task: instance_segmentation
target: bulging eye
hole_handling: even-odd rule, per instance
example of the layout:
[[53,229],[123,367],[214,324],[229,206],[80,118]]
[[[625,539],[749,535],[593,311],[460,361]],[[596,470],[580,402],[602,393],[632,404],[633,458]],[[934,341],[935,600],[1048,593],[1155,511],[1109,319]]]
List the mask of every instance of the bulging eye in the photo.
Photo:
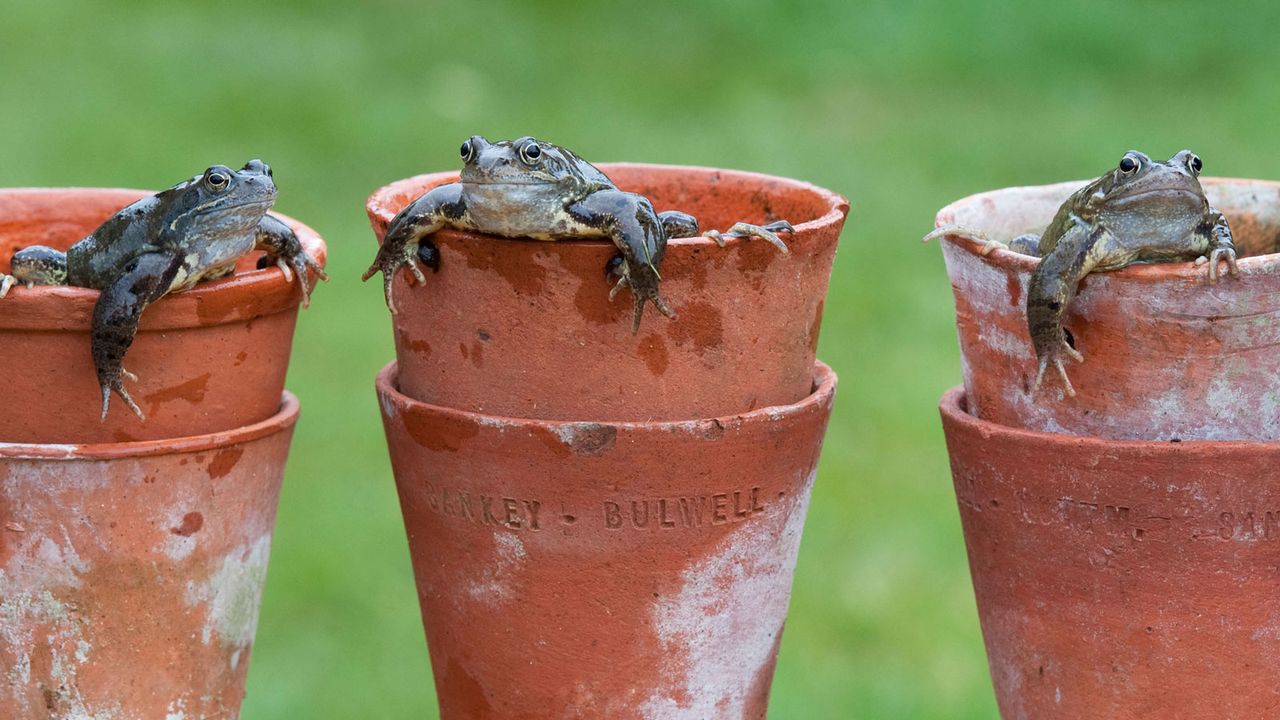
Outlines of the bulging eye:
[[465,162],[469,162],[472,158],[473,152],[472,142],[468,140],[462,143],[460,150],[461,159]]
[[540,146],[535,142],[529,142],[521,148],[520,152],[521,158],[526,164],[533,165],[541,157],[542,153]]
[[210,187],[215,190],[220,190],[226,187],[230,179],[225,174],[218,172],[208,174],[207,182]]
[[1201,158],[1197,155],[1191,154],[1188,160],[1188,165],[1194,174],[1198,174],[1202,171],[1203,165]]
[[1127,155],[1119,162],[1119,168],[1122,173],[1127,174],[1133,174],[1139,167],[1139,162],[1134,157]]

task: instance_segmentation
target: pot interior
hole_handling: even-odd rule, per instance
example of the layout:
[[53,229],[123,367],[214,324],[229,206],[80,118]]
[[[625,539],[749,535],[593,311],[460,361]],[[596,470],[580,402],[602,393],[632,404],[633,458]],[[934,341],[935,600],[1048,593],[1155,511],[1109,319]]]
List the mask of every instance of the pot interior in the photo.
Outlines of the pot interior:
[[[980,194],[956,203],[939,214],[943,221],[982,231],[992,238],[1006,242],[1024,233],[1041,233],[1070,194],[1084,185],[1084,180],[1043,186],[1011,188]],[[1217,178],[1203,178],[1202,183],[1211,204],[1227,216],[1240,257],[1280,253],[1280,183],[1266,181]],[[944,219],[949,210],[952,218]]]
[[[44,245],[60,250],[65,250],[89,234],[116,212],[151,192],[140,190],[80,188],[39,188],[35,189],[0,190],[0,272],[10,272],[13,253],[32,245]],[[254,270],[261,252],[253,252],[240,259],[236,267],[236,273]]]

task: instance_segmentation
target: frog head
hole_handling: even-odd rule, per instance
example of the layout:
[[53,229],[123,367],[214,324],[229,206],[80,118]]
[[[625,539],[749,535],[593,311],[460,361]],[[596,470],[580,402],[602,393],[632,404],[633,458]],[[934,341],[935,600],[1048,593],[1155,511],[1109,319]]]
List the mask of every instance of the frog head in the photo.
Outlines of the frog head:
[[1154,161],[1146,154],[1136,151],[1128,151],[1113,170],[1100,178],[1094,191],[1085,200],[1090,209],[1099,214],[1132,214],[1150,218],[1201,212],[1207,202],[1198,178],[1203,165],[1201,159],[1189,150],[1182,150],[1165,162]]
[[255,158],[247,163],[237,172],[224,165],[215,165],[173,189],[165,223],[185,247],[195,247],[232,237],[238,237],[254,233],[261,219],[274,202],[277,192],[270,166]]
[[507,193],[536,195],[544,202],[575,200],[597,189],[612,187],[612,183],[599,170],[567,149],[529,137],[492,143],[476,134],[461,145],[461,156],[464,163],[460,178],[462,183],[469,186],[504,186]]

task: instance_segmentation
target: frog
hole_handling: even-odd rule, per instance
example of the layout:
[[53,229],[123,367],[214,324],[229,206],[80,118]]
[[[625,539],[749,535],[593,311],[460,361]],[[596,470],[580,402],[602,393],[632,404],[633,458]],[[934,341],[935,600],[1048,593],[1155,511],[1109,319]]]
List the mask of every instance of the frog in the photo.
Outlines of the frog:
[[1115,270],[1134,264],[1188,261],[1207,266],[1207,282],[1217,284],[1224,261],[1229,276],[1240,277],[1231,229],[1225,215],[1210,204],[1199,181],[1204,161],[1186,148],[1162,163],[1134,149],[1125,153],[1115,168],[1068,196],[1042,234],[1021,234],[1006,244],[971,229],[946,224],[925,236],[925,240],[945,234],[963,235],[980,242],[983,256],[999,248],[1041,258],[1030,278],[1026,300],[1027,325],[1037,358],[1037,376],[1029,391],[1034,396],[1042,386],[1047,369],[1054,366],[1067,396],[1077,395],[1066,369],[1067,361],[1084,362],[1084,357],[1063,328],[1063,319],[1084,277],[1091,273]]
[[[393,314],[398,313],[392,292],[395,273],[406,270],[419,285],[427,281],[420,264],[438,273],[440,266],[440,252],[429,236],[440,229],[449,228],[505,237],[550,241],[607,237],[617,250],[603,268],[605,277],[615,281],[608,295],[610,302],[625,288],[633,294],[631,333],[637,333],[647,303],[669,319],[676,314],[659,294],[660,268],[670,238],[699,236],[699,225],[695,216],[676,210],[657,212],[648,197],[620,190],[603,172],[568,149],[527,136],[513,140],[492,142],[477,134],[464,141],[459,149],[463,166],[458,181],[437,186],[415,199],[391,220],[375,260],[361,278],[366,281],[381,271],[386,305]],[[777,233],[795,231],[787,220],[779,220],[762,226],[738,221],[725,231],[710,230],[700,233],[724,248],[727,239],[753,237],[767,241],[784,254],[789,250]]]
[[123,360],[133,341],[144,309],[165,295],[188,289],[201,282],[231,275],[240,257],[256,249],[266,251],[256,264],[259,269],[278,266],[287,282],[298,281],[304,307],[310,304],[309,272],[321,280],[329,279],[320,264],[306,252],[288,224],[267,213],[278,195],[271,167],[255,158],[236,171],[224,165],[211,165],[204,172],[121,209],[65,252],[41,245],[28,246],[14,253],[10,271],[0,282],[0,297],[4,297],[14,285],[65,285],[100,290],[91,319],[90,348],[101,391],[101,420],[106,421],[113,391],[140,420],[146,417],[123,383],[125,379],[138,383],[138,377],[124,369]]

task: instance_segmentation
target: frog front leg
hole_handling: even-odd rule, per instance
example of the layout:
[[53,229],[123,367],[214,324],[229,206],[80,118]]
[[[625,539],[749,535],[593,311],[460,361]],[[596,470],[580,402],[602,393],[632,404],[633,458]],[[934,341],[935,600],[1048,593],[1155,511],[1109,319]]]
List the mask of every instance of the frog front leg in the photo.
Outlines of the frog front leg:
[[426,237],[446,226],[462,229],[470,229],[466,216],[466,209],[461,197],[462,183],[452,183],[434,188],[400,211],[391,221],[374,262],[362,276],[364,282],[378,272],[383,273],[384,295],[387,306],[394,315],[397,311],[392,296],[393,283],[396,272],[402,269],[409,270],[418,283],[425,283],[427,279],[415,262],[415,258],[434,271],[439,270],[439,256],[437,247]]
[[1226,261],[1228,265],[1228,271],[1231,276],[1238,277],[1239,273],[1236,254],[1231,231],[1224,215],[1219,211],[1211,207],[1208,214],[1207,227],[1201,230],[1209,239],[1207,252],[1199,257],[1195,261],[1197,265],[1208,263],[1208,279],[1211,285],[1217,282],[1220,263]]
[[327,281],[328,277],[321,265],[305,251],[295,233],[286,223],[271,215],[264,215],[257,228],[255,249],[262,250],[266,253],[257,263],[257,268],[262,269],[274,265],[280,268],[287,282],[291,282],[296,275],[303,294],[302,307],[308,307],[311,288],[308,271],[314,272],[318,279]]
[[664,228],[664,222],[647,199],[641,196],[616,190],[602,190],[590,194],[582,200],[569,206],[567,210],[578,223],[610,238],[619,251],[620,261],[616,255],[606,266],[606,271],[617,275],[618,279],[609,295],[611,302],[622,288],[629,288],[633,296],[633,313],[632,332],[637,334],[646,302],[652,302],[659,312],[672,319],[676,315],[658,294],[658,286],[661,279],[658,268],[665,253],[667,238]]
[[1068,396],[1077,394],[1069,379],[1065,366],[1067,358],[1083,363],[1083,355],[1067,341],[1061,321],[1077,292],[1080,280],[1105,261],[1112,249],[1112,236],[1101,228],[1093,229],[1078,223],[1065,233],[1050,254],[1042,259],[1033,272],[1029,283],[1026,308],[1028,327],[1038,360],[1037,376],[1030,393],[1035,395],[1050,364],[1055,366]]
[[91,351],[102,393],[102,420],[107,418],[110,394],[113,390],[141,420],[146,417],[122,384],[125,378],[136,381],[136,377],[122,368],[122,361],[136,335],[141,315],[147,306],[161,297],[169,290],[182,263],[182,254],[174,252],[156,252],[144,254],[131,261],[119,278],[102,290],[94,309],[91,328]]

